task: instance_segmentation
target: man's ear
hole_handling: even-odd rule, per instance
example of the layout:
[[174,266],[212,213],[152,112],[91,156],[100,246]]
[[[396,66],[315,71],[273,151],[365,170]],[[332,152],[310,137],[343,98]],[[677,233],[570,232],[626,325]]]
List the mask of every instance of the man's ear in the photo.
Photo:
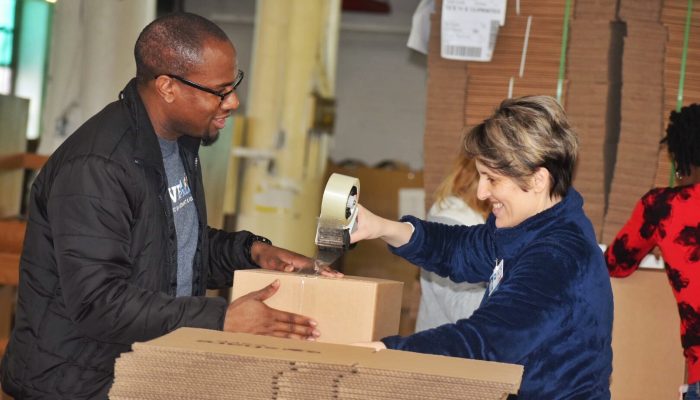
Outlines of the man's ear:
[[551,182],[550,175],[549,171],[543,167],[539,167],[533,175],[532,182],[532,188],[536,193],[540,193],[545,191],[549,192]]
[[173,79],[165,75],[160,75],[155,79],[154,83],[156,94],[161,98],[167,103],[172,103],[175,99],[175,85]]

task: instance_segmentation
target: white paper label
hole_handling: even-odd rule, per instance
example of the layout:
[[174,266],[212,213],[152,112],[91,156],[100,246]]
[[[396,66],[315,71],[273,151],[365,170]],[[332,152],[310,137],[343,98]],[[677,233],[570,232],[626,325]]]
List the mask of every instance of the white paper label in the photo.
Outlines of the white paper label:
[[506,0],[444,0],[443,4],[441,28],[441,57],[449,59],[471,61],[490,61],[492,57],[495,46],[499,28],[505,22]]

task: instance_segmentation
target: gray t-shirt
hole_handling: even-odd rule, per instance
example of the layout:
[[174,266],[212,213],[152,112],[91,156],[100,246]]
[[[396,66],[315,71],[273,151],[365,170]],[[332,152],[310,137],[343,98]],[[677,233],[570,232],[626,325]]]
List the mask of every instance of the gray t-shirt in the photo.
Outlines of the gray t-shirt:
[[159,138],[162,155],[168,183],[168,192],[176,229],[178,266],[177,275],[177,297],[192,296],[193,261],[196,250],[198,238],[198,217],[190,187],[180,155],[177,141],[171,141]]

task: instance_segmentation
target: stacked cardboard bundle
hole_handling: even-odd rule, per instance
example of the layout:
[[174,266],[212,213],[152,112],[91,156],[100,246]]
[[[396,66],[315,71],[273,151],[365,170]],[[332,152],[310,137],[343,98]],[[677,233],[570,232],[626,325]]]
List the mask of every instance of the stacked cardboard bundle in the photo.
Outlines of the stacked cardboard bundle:
[[441,28],[441,1],[437,0],[435,6],[435,12],[431,17],[431,26],[429,43],[426,122],[424,138],[424,169],[423,174],[425,191],[426,209],[433,203],[435,190],[451,168],[458,153],[460,137],[464,128],[464,114],[465,94],[467,82],[467,63],[463,61],[457,61],[442,58],[440,54]]
[[[664,68],[664,129],[667,125],[671,110],[675,110],[678,102],[679,86],[681,75],[681,64],[685,31],[686,17],[688,13],[688,0],[665,0],[663,6],[661,19],[668,31],[668,38]],[[700,27],[700,2],[695,1],[691,13],[691,21],[682,94],[682,104],[700,103],[700,40],[698,34]],[[658,166],[655,182],[656,186],[669,186],[671,163],[666,147],[662,146],[660,150]],[[676,182],[677,186],[683,182]],[[665,136],[665,131],[660,135]]]
[[[561,51],[565,3],[559,0],[542,0],[534,2],[508,2],[505,23],[499,30],[492,61],[484,63],[446,60],[440,57],[440,30],[442,1],[437,0],[431,22],[431,33],[428,58],[428,94],[424,143],[424,178],[426,193],[426,208],[434,201],[433,193],[452,166],[459,151],[462,134],[466,129],[479,123],[489,116],[500,103],[509,96],[535,95],[540,94],[556,96]],[[561,102],[567,97],[564,92]]]
[[605,219],[602,239],[604,243],[609,243],[629,217],[636,201],[652,186],[655,179],[660,136],[663,125],[663,98],[664,84],[663,79],[664,57],[666,45],[666,29],[659,19],[662,0],[625,0],[620,3],[620,17],[626,24],[627,33],[624,42],[622,69],[623,84],[621,94],[620,132],[607,212]]
[[516,2],[509,2],[506,15],[506,23],[499,31],[498,37],[492,61],[487,63],[469,63],[465,110],[465,123],[468,128],[480,123],[506,98],[542,94],[556,96],[562,42],[564,7],[564,2],[540,1],[542,2],[521,2],[518,10]]
[[162,337],[145,343],[135,343],[132,353],[124,353],[116,360],[115,381],[110,391],[110,399],[268,399],[420,399],[430,398],[453,399],[502,399],[518,390],[523,370],[522,366],[388,350],[376,352],[372,349],[351,346],[309,342],[190,328],[182,328]]
[[567,64],[567,77],[569,81],[566,110],[570,120],[579,137],[579,159],[574,185],[584,198],[584,210],[593,223],[597,236],[601,236],[606,205],[606,195],[609,182],[605,179],[612,167],[619,129],[619,97],[621,84],[620,67],[624,26],[615,20],[616,0],[598,1],[576,1],[574,16],[571,25]]

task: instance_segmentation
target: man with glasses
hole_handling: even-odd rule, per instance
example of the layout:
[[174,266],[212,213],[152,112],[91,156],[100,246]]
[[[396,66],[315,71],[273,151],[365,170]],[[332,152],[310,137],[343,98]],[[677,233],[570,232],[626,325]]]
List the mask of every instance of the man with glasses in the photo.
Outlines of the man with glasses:
[[315,322],[309,318],[269,308],[262,302],[277,291],[279,281],[228,304],[224,298],[205,297],[205,289],[231,286],[234,269],[260,267],[291,272],[312,265],[309,258],[271,245],[269,240],[245,231],[230,233],[208,227],[197,147],[213,143],[231,113],[240,105],[236,90],[245,76],[238,66],[235,48],[224,32],[213,23],[192,13],[170,14],[151,23],[141,33],[135,45],[136,75],[116,100],[86,122],[54,153],[32,186],[28,226],[21,261],[15,328],[0,368],[3,389],[16,398],[106,398],[113,378],[114,360],[134,342],[149,340],[184,326],[226,330],[312,340],[319,336]]

